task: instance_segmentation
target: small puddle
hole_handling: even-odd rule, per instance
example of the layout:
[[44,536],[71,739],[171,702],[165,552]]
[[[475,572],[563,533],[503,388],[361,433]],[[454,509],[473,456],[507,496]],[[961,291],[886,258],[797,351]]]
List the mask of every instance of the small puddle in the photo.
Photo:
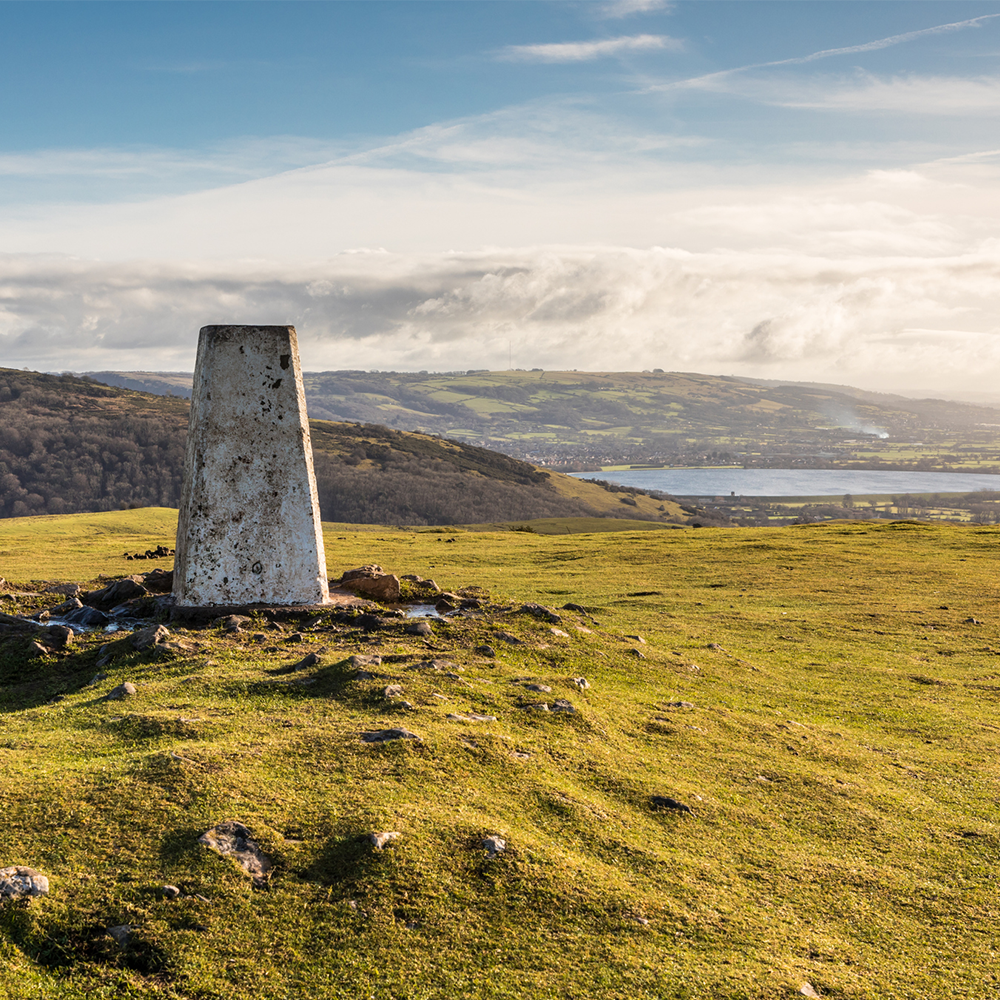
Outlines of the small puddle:
[[418,604],[414,605],[408,605],[403,608],[404,612],[406,618],[428,617],[439,618],[443,617],[437,610],[434,604]]

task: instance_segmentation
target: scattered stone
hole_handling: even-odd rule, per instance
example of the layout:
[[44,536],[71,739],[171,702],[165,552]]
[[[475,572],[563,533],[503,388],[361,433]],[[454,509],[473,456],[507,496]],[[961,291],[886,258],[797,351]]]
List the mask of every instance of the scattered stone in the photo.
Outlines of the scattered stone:
[[199,842],[220,855],[233,858],[253,880],[254,887],[261,888],[266,884],[268,873],[272,867],[272,861],[252,838],[249,829],[237,820],[226,820],[210,829],[199,838]]
[[968,617],[962,621],[964,623],[978,625],[984,624],[982,622],[974,617]]
[[573,705],[567,699],[557,699],[552,703],[551,711],[555,712],[574,713],[577,711]]
[[50,616],[63,617],[73,611],[82,608],[83,604],[78,598],[73,597],[47,610]]
[[48,878],[32,868],[25,866],[16,865],[0,868],[0,899],[13,899],[18,900],[47,895],[49,891],[49,885]]
[[720,644],[713,642],[707,643],[707,648],[714,650],[720,651],[724,648]]
[[482,644],[475,647],[475,653],[479,655],[492,658],[497,655],[494,647],[486,644]]
[[384,601],[398,601],[401,595],[400,579],[394,575],[384,573],[381,567],[376,565],[367,565],[344,573],[338,582],[340,587]]
[[305,669],[314,666],[320,662],[320,658],[315,652],[311,652],[304,657],[299,661],[287,668],[290,672]]
[[384,832],[371,832],[367,834],[367,838],[372,846],[375,850],[382,850],[387,844],[400,838],[403,835],[397,831],[386,831]]
[[481,842],[483,848],[486,850],[489,857],[493,858],[506,850],[506,841],[498,835],[490,835],[483,838]]
[[375,679],[376,675],[370,671],[358,670],[354,676],[354,680],[365,681]]
[[404,630],[406,634],[422,636],[428,636],[434,634],[431,626],[428,622],[423,621],[408,624]]
[[631,654],[640,659],[646,659],[645,654],[640,651],[638,648],[633,648],[629,650]]
[[512,751],[512,756],[516,759],[522,761],[526,761],[530,760],[532,755],[528,752],[520,751],[514,750],[516,751]]
[[522,710],[537,710],[543,712],[550,712],[549,704],[543,702],[541,703],[531,703],[520,706]]
[[557,624],[562,621],[561,617],[549,609],[538,604],[530,603],[521,606],[518,613],[526,613],[546,621],[553,624]]
[[220,627],[227,632],[236,632],[240,631],[243,625],[250,621],[249,617],[238,615],[228,615],[215,620],[214,624]]
[[151,571],[143,575],[143,585],[149,590],[159,593],[171,593],[173,586],[173,581],[174,575],[172,570],[165,570],[161,568],[156,568]]
[[551,693],[552,689],[551,687],[543,684],[535,683],[532,683],[523,685],[526,690],[542,693]]
[[380,743],[403,739],[409,739],[421,741],[421,737],[411,732],[401,728],[394,728],[378,731],[368,731],[361,734],[362,741],[369,743]]
[[810,983],[806,982],[799,987],[798,993],[803,996],[816,1000],[820,1000],[820,995]]
[[176,899],[181,895],[181,891],[178,887],[168,884],[162,887],[163,896],[167,899]]
[[575,612],[582,614],[588,614],[587,610],[581,605],[574,603],[566,603],[560,609]]
[[403,695],[403,690],[402,686],[398,684],[386,686],[383,693],[385,700],[391,700],[397,698],[401,698]]
[[36,640],[50,649],[62,649],[72,642],[74,635],[73,629],[63,625],[50,625],[39,633]]
[[444,676],[448,678],[457,680],[461,679],[458,673],[456,673],[453,671],[445,672]]
[[573,684],[580,690],[588,690],[591,686],[588,680],[584,677],[573,678]]
[[133,633],[130,639],[132,645],[134,649],[141,652],[146,651],[169,637],[171,633],[164,625],[152,625]]
[[505,631],[497,631],[496,637],[510,644],[515,645],[522,644],[522,640],[510,633]]
[[575,628],[578,632],[585,634],[593,634],[592,630],[580,625],[576,625]]
[[291,644],[300,643],[303,641],[303,637],[300,632],[296,632],[289,635],[284,641]]
[[107,678],[107,674],[98,672],[86,686],[90,687],[94,686]]
[[367,655],[355,654],[350,657],[348,661],[349,665],[355,668],[359,668],[367,666],[380,666],[382,661],[380,656],[376,654]]
[[450,612],[455,610],[456,606],[446,599],[442,597],[435,605],[435,610],[441,614]]
[[466,722],[493,722],[497,721],[496,717],[488,715],[472,714],[450,713],[446,716],[447,720]]
[[51,650],[35,641],[31,641],[28,646],[26,653],[27,657],[32,658],[51,655]]
[[[52,584],[45,588],[44,593],[65,595],[70,598],[77,598],[82,591],[82,587],[77,583],[63,583],[59,584]],[[5,586],[5,582],[0,578],[0,590]]]
[[642,636],[638,635],[626,635],[625,638],[634,640],[641,644],[646,644],[646,640]]
[[257,633],[251,636],[251,641],[258,645],[262,645],[267,642],[267,638],[266,634],[262,633]]
[[651,804],[656,808],[667,809],[684,813],[693,814],[693,810],[688,806],[671,797],[665,796],[653,795],[650,799]]
[[682,709],[693,709],[695,704],[685,701],[675,701],[666,703],[666,707]]
[[72,610],[60,616],[67,622],[75,625],[90,626],[102,626],[108,624],[110,620],[109,616],[97,609],[85,606],[81,606],[75,610]]
[[125,948],[129,942],[132,931],[131,925],[124,924],[106,928],[106,934],[113,939],[119,948]]
[[555,636],[568,638],[570,634],[561,629],[553,626],[549,630],[550,633]]
[[100,608],[111,608],[136,598],[145,596],[150,592],[134,577],[126,577],[99,590],[86,592],[83,596],[85,604]]
[[136,686],[130,682],[127,681],[109,691],[106,697],[109,700],[124,700],[135,695],[138,692]]

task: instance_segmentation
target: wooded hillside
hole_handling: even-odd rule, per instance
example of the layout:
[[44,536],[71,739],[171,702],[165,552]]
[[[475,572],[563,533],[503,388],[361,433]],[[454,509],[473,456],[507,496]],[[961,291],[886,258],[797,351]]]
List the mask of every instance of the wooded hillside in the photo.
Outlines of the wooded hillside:
[[[188,400],[105,386],[87,379],[0,369],[0,517],[103,511],[146,506],[177,507],[180,497],[188,416]],[[421,434],[409,434],[374,425],[311,421],[315,463],[322,515],[325,520],[403,525],[475,523],[544,517],[613,516],[659,520],[680,513],[674,505],[659,510],[651,504],[606,507],[603,495],[596,505],[579,498],[580,488],[555,490],[549,474],[529,464],[480,447]]]

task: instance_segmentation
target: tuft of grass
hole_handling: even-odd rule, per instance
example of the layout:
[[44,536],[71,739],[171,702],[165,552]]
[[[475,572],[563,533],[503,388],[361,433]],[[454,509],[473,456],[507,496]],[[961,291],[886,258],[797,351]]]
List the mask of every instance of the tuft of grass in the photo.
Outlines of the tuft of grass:
[[[597,535],[483,531],[448,534],[327,526],[331,572],[365,562],[433,578],[445,589],[478,588],[482,611],[433,623],[432,637],[409,636],[393,618],[371,633],[329,616],[274,630],[263,617],[233,636],[213,627],[175,631],[173,651],[119,654],[92,686],[101,633],[78,635],[68,655],[27,661],[13,641],[0,650],[0,864],[30,864],[50,876],[52,893],[26,908],[0,907],[0,997],[325,998],[791,998],[808,982],[822,997],[993,997],[995,874],[1000,848],[994,801],[1000,774],[1000,622],[997,617],[996,529],[912,523],[853,523],[782,530],[622,531]],[[100,515],[86,538],[75,519],[20,519],[0,525],[6,555],[0,574],[14,580],[105,573],[123,550],[169,526],[169,511]],[[276,865],[267,891],[255,891],[239,867],[198,845],[200,833],[228,817],[244,821]],[[421,740],[366,745],[361,732],[400,726]],[[374,678],[358,679],[348,657],[378,652]],[[108,702],[103,695],[126,679],[139,689],[127,702]],[[379,853],[363,835],[384,829],[403,835]],[[126,922],[134,931],[120,950],[104,929]],[[547,606],[561,618],[555,624],[522,609],[525,601]],[[307,650],[320,653],[316,667],[284,674]],[[490,860],[480,842],[495,833],[508,849]],[[524,705],[570,701],[575,713],[544,712]],[[692,812],[653,807],[652,796],[673,797]],[[401,684],[410,710],[383,696],[390,684]],[[5,611],[37,608],[40,598],[18,598]],[[447,715],[495,715],[496,722],[468,723]],[[178,885],[185,898],[167,901],[160,888]],[[454,667],[417,666],[437,657]]]

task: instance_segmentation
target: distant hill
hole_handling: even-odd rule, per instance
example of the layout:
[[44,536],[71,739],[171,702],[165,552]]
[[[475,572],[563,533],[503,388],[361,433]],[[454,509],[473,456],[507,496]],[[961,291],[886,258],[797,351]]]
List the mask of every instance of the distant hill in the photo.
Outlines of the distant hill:
[[[177,507],[180,495],[189,404],[182,398],[111,387],[83,378],[0,369],[0,517],[101,511],[148,506]],[[673,501],[602,489],[477,446],[426,435],[405,433],[379,426],[313,420],[311,426],[322,517],[330,521],[406,525],[479,523],[541,518],[625,517],[661,521],[688,517]]]
[[[936,399],[920,400],[823,383],[796,383],[671,372],[561,372],[539,371],[412,373],[348,371],[304,373],[310,415],[324,419],[376,423],[402,430],[417,430],[472,442],[536,464],[574,471],[626,464],[924,468],[1000,471],[1000,409]],[[190,375],[139,373],[93,373],[106,382],[113,376],[132,388],[179,393],[190,383]]]

